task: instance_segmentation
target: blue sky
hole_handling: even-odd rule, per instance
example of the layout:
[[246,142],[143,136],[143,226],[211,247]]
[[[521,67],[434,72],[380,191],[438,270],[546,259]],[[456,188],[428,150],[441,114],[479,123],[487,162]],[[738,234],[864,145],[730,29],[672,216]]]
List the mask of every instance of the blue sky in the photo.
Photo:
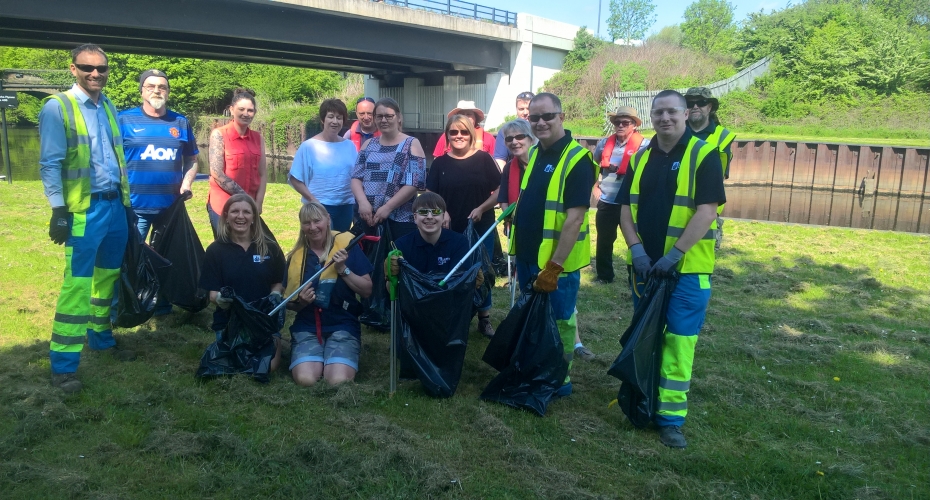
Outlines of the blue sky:
[[[597,32],[598,2],[602,3],[600,34],[606,37],[606,20],[609,15],[609,0],[466,0],[471,2],[517,12],[523,12],[578,25],[584,25]],[[647,33],[653,33],[665,26],[681,23],[684,10],[694,0],[653,0],[656,6],[657,21]],[[734,19],[738,21],[744,19],[748,13],[763,9],[767,12],[786,7],[792,0],[730,0],[735,7]]]

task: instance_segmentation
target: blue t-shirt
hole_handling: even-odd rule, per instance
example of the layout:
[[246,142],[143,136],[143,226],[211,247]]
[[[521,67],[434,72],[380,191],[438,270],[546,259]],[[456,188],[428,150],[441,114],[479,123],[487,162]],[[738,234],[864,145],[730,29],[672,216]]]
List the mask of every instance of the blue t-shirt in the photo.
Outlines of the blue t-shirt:
[[185,172],[183,162],[184,157],[196,156],[199,152],[191,126],[187,118],[180,114],[170,110],[162,117],[156,117],[146,114],[140,106],[119,113],[118,120],[123,141],[127,164],[127,174],[130,186],[130,201],[135,212],[151,214],[158,213],[172,204],[179,194],[181,183]]
[[407,263],[419,271],[426,274],[446,274],[465,256],[469,248],[468,241],[465,236],[448,229],[442,229],[436,244],[430,244],[423,239],[418,229],[398,239],[395,244],[402,254]]
[[[536,265],[539,249],[542,242],[546,192],[556,166],[561,158],[563,151],[572,140],[570,130],[565,130],[566,135],[546,150],[539,146],[534,165],[525,189],[520,196],[513,223],[515,234],[516,258]],[[563,198],[565,208],[589,207],[591,194],[595,180],[595,166],[589,156],[582,157],[566,177]]]
[[[355,293],[340,276],[333,288],[329,306],[323,309],[321,313],[321,333],[325,336],[337,331],[346,331],[360,339],[360,326],[357,315],[352,313],[352,309],[357,309],[361,307]],[[354,275],[366,275],[372,273],[373,267],[357,244],[349,250],[346,266]],[[310,305],[298,311],[295,320],[290,329],[291,332],[316,332],[315,306]],[[316,255],[309,250],[306,256],[303,282],[308,279],[319,270],[321,265]],[[318,279],[311,284],[316,290],[320,287]]]

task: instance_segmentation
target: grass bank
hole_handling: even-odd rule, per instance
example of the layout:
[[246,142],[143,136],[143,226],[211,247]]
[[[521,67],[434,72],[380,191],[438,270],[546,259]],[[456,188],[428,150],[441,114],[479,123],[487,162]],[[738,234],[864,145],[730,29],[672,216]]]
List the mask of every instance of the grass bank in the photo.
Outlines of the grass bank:
[[[138,361],[125,365],[85,350],[80,372],[86,389],[71,398],[48,386],[48,337],[62,273],[62,250],[47,240],[48,208],[37,181],[0,186],[0,448],[0,490],[5,498],[331,497],[392,498],[696,498],[929,498],[930,420],[927,379],[930,374],[930,284],[927,258],[930,238],[905,234],[728,221],[707,320],[698,343],[688,425],[689,449],[675,452],[660,445],[655,432],[634,430],[610,402],[619,383],[604,373],[619,350],[618,339],[633,313],[625,285],[594,285],[590,268],[583,271],[579,303],[581,336],[599,357],[593,362],[575,362],[575,396],[552,404],[545,419],[477,399],[494,372],[479,359],[488,342],[473,332],[460,388],[451,400],[426,398],[416,382],[403,383],[394,398],[387,397],[387,335],[364,331],[359,382],[335,388],[298,389],[282,371],[265,387],[238,376],[202,384],[192,377],[201,354],[211,340],[210,312],[176,313],[118,333],[118,341],[140,353]],[[298,198],[286,185],[271,185],[265,204],[266,222],[286,246],[295,235]],[[188,207],[201,236],[206,240],[205,184],[198,183]],[[506,315],[507,289],[497,287],[492,318],[496,325]]]

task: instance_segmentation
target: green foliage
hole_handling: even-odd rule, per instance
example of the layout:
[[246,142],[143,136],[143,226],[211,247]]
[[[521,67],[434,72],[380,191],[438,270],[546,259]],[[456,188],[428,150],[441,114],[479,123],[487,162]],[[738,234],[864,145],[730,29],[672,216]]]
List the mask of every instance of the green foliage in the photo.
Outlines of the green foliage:
[[684,21],[681,25],[682,39],[683,44],[703,52],[728,52],[730,48],[735,31],[733,24],[733,17],[734,5],[724,0],[697,0],[686,8],[684,15]]
[[654,24],[656,19],[654,3],[650,0],[610,0],[609,7],[610,14],[607,20],[608,32],[612,40],[642,40],[649,29]]
[[565,72],[581,68],[589,61],[594,58],[597,54],[607,43],[602,40],[598,39],[595,35],[589,32],[586,27],[582,26],[577,32],[573,42],[573,48],[565,57],[563,65],[563,70],[570,70]]
[[656,43],[660,43],[673,46],[680,46],[682,43],[683,35],[680,26],[676,24],[677,25],[666,26],[660,29],[659,32],[649,36],[646,41],[647,44]]
[[623,91],[638,91],[647,90],[647,83],[648,69],[643,65],[633,62],[620,63],[613,61],[609,61],[604,67],[602,71],[603,79],[605,85],[612,88],[623,89]]

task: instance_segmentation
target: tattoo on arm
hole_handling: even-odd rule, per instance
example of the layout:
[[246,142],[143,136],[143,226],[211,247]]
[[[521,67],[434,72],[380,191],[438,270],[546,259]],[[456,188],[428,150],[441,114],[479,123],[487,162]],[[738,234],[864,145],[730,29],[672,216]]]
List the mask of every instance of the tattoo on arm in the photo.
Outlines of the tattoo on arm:
[[225,174],[225,152],[222,134],[217,128],[211,135],[209,151],[210,151],[210,168],[212,176],[221,189],[232,195],[246,192],[237,183]]

